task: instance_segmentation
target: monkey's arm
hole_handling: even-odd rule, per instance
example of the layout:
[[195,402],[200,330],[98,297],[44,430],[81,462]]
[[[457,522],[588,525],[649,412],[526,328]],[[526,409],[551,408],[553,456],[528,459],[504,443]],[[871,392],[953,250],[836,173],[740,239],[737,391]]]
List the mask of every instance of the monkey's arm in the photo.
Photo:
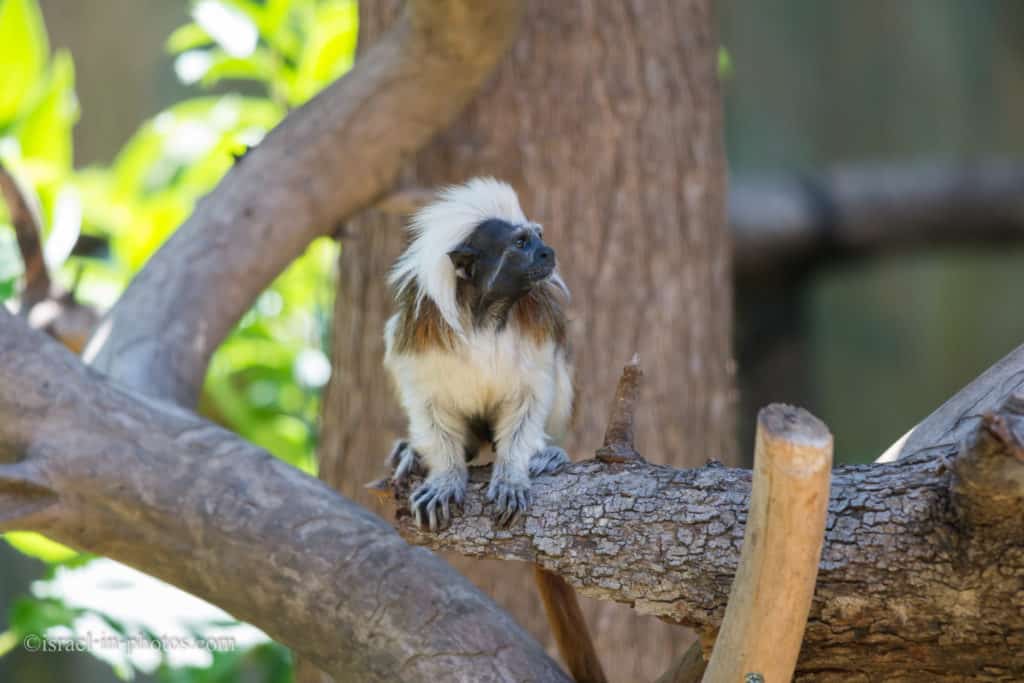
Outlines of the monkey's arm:
[[455,415],[444,409],[444,402],[431,393],[418,374],[415,360],[393,353],[389,347],[385,365],[393,376],[409,425],[408,442],[401,442],[389,458],[395,468],[407,472],[413,462],[419,460],[429,473],[426,478],[410,495],[410,505],[419,527],[436,531],[446,528],[450,522],[452,505],[461,505],[464,499],[468,474],[464,457],[466,441],[465,424]]

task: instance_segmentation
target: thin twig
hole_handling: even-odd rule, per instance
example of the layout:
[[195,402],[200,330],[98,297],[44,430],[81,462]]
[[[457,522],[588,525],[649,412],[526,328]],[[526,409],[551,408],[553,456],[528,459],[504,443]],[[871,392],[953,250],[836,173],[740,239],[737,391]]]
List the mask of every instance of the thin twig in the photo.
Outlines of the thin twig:
[[27,314],[35,304],[47,298],[51,288],[51,279],[43,257],[41,222],[38,214],[19,182],[10,171],[0,164],[0,191],[8,208],[24,265],[25,281],[21,299],[21,311]]

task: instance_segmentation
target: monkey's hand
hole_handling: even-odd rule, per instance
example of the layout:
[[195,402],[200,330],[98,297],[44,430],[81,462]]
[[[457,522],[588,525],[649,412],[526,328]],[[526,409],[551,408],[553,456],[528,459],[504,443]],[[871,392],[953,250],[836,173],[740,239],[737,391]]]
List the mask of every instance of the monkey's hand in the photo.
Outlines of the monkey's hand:
[[448,470],[432,474],[411,493],[410,500],[410,508],[419,528],[437,532],[443,530],[450,525],[452,504],[460,508],[464,502],[467,483],[466,471]]
[[529,506],[530,502],[530,482],[528,476],[519,476],[501,463],[495,462],[489,486],[486,493],[487,500],[495,504],[494,519],[496,525],[501,528],[506,528],[512,525]]
[[556,446],[548,446],[533,454],[530,459],[529,466],[529,474],[531,478],[547,474],[555,473],[565,466],[570,464],[570,459],[564,450]]

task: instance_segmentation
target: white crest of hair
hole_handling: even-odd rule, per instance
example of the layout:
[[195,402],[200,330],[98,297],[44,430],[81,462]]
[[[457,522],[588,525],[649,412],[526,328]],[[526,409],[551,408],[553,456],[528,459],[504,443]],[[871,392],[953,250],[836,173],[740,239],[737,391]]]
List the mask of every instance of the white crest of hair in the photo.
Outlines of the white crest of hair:
[[448,254],[468,239],[479,224],[490,219],[501,219],[513,225],[528,224],[515,191],[510,185],[490,177],[477,177],[462,185],[451,186],[440,191],[436,200],[423,208],[414,215],[408,228],[412,237],[410,244],[392,269],[389,281],[397,290],[415,282],[417,294],[416,302],[417,310],[424,297],[429,297],[434,303],[447,324],[460,335],[464,335],[455,298],[457,272]]

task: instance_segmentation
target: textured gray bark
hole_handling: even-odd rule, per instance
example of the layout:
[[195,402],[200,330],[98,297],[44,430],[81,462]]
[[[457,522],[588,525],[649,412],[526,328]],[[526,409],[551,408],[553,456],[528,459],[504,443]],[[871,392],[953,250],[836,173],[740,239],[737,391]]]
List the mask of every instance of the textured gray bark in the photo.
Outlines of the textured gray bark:
[[[1024,673],[1024,547],[1018,540],[963,535],[950,503],[950,475],[941,461],[920,456],[892,464],[838,468],[834,474],[826,538],[815,597],[798,670],[799,676],[815,680],[958,680],[986,670],[992,680],[1020,680]],[[444,534],[419,533],[402,510],[401,533],[412,542],[478,557],[496,557],[537,563],[563,576],[584,595],[631,604],[637,611],[712,633],[721,622],[740,551],[750,489],[750,471],[711,465],[690,471],[644,464],[609,465],[590,461],[574,464],[567,472],[534,481],[535,502],[524,524],[507,531],[494,530],[482,493],[487,482],[487,468],[474,468],[465,512]]]
[[389,187],[407,158],[448,123],[475,93],[515,36],[522,4],[516,0],[480,3],[469,0],[410,0],[393,28],[361,58],[354,70],[290,116],[231,170],[212,195],[201,201],[190,218],[147,264],[106,318],[86,352],[95,367],[135,389],[185,405],[194,405],[211,354],[262,290],[316,237],[334,232],[340,222],[369,205]]
[[253,623],[342,681],[566,681],[563,672],[513,620],[437,556],[406,544],[387,523],[313,479],[224,430],[174,406],[149,399],[111,383],[0,307],[0,531],[34,529],[75,547],[117,559],[216,603],[237,617]]

